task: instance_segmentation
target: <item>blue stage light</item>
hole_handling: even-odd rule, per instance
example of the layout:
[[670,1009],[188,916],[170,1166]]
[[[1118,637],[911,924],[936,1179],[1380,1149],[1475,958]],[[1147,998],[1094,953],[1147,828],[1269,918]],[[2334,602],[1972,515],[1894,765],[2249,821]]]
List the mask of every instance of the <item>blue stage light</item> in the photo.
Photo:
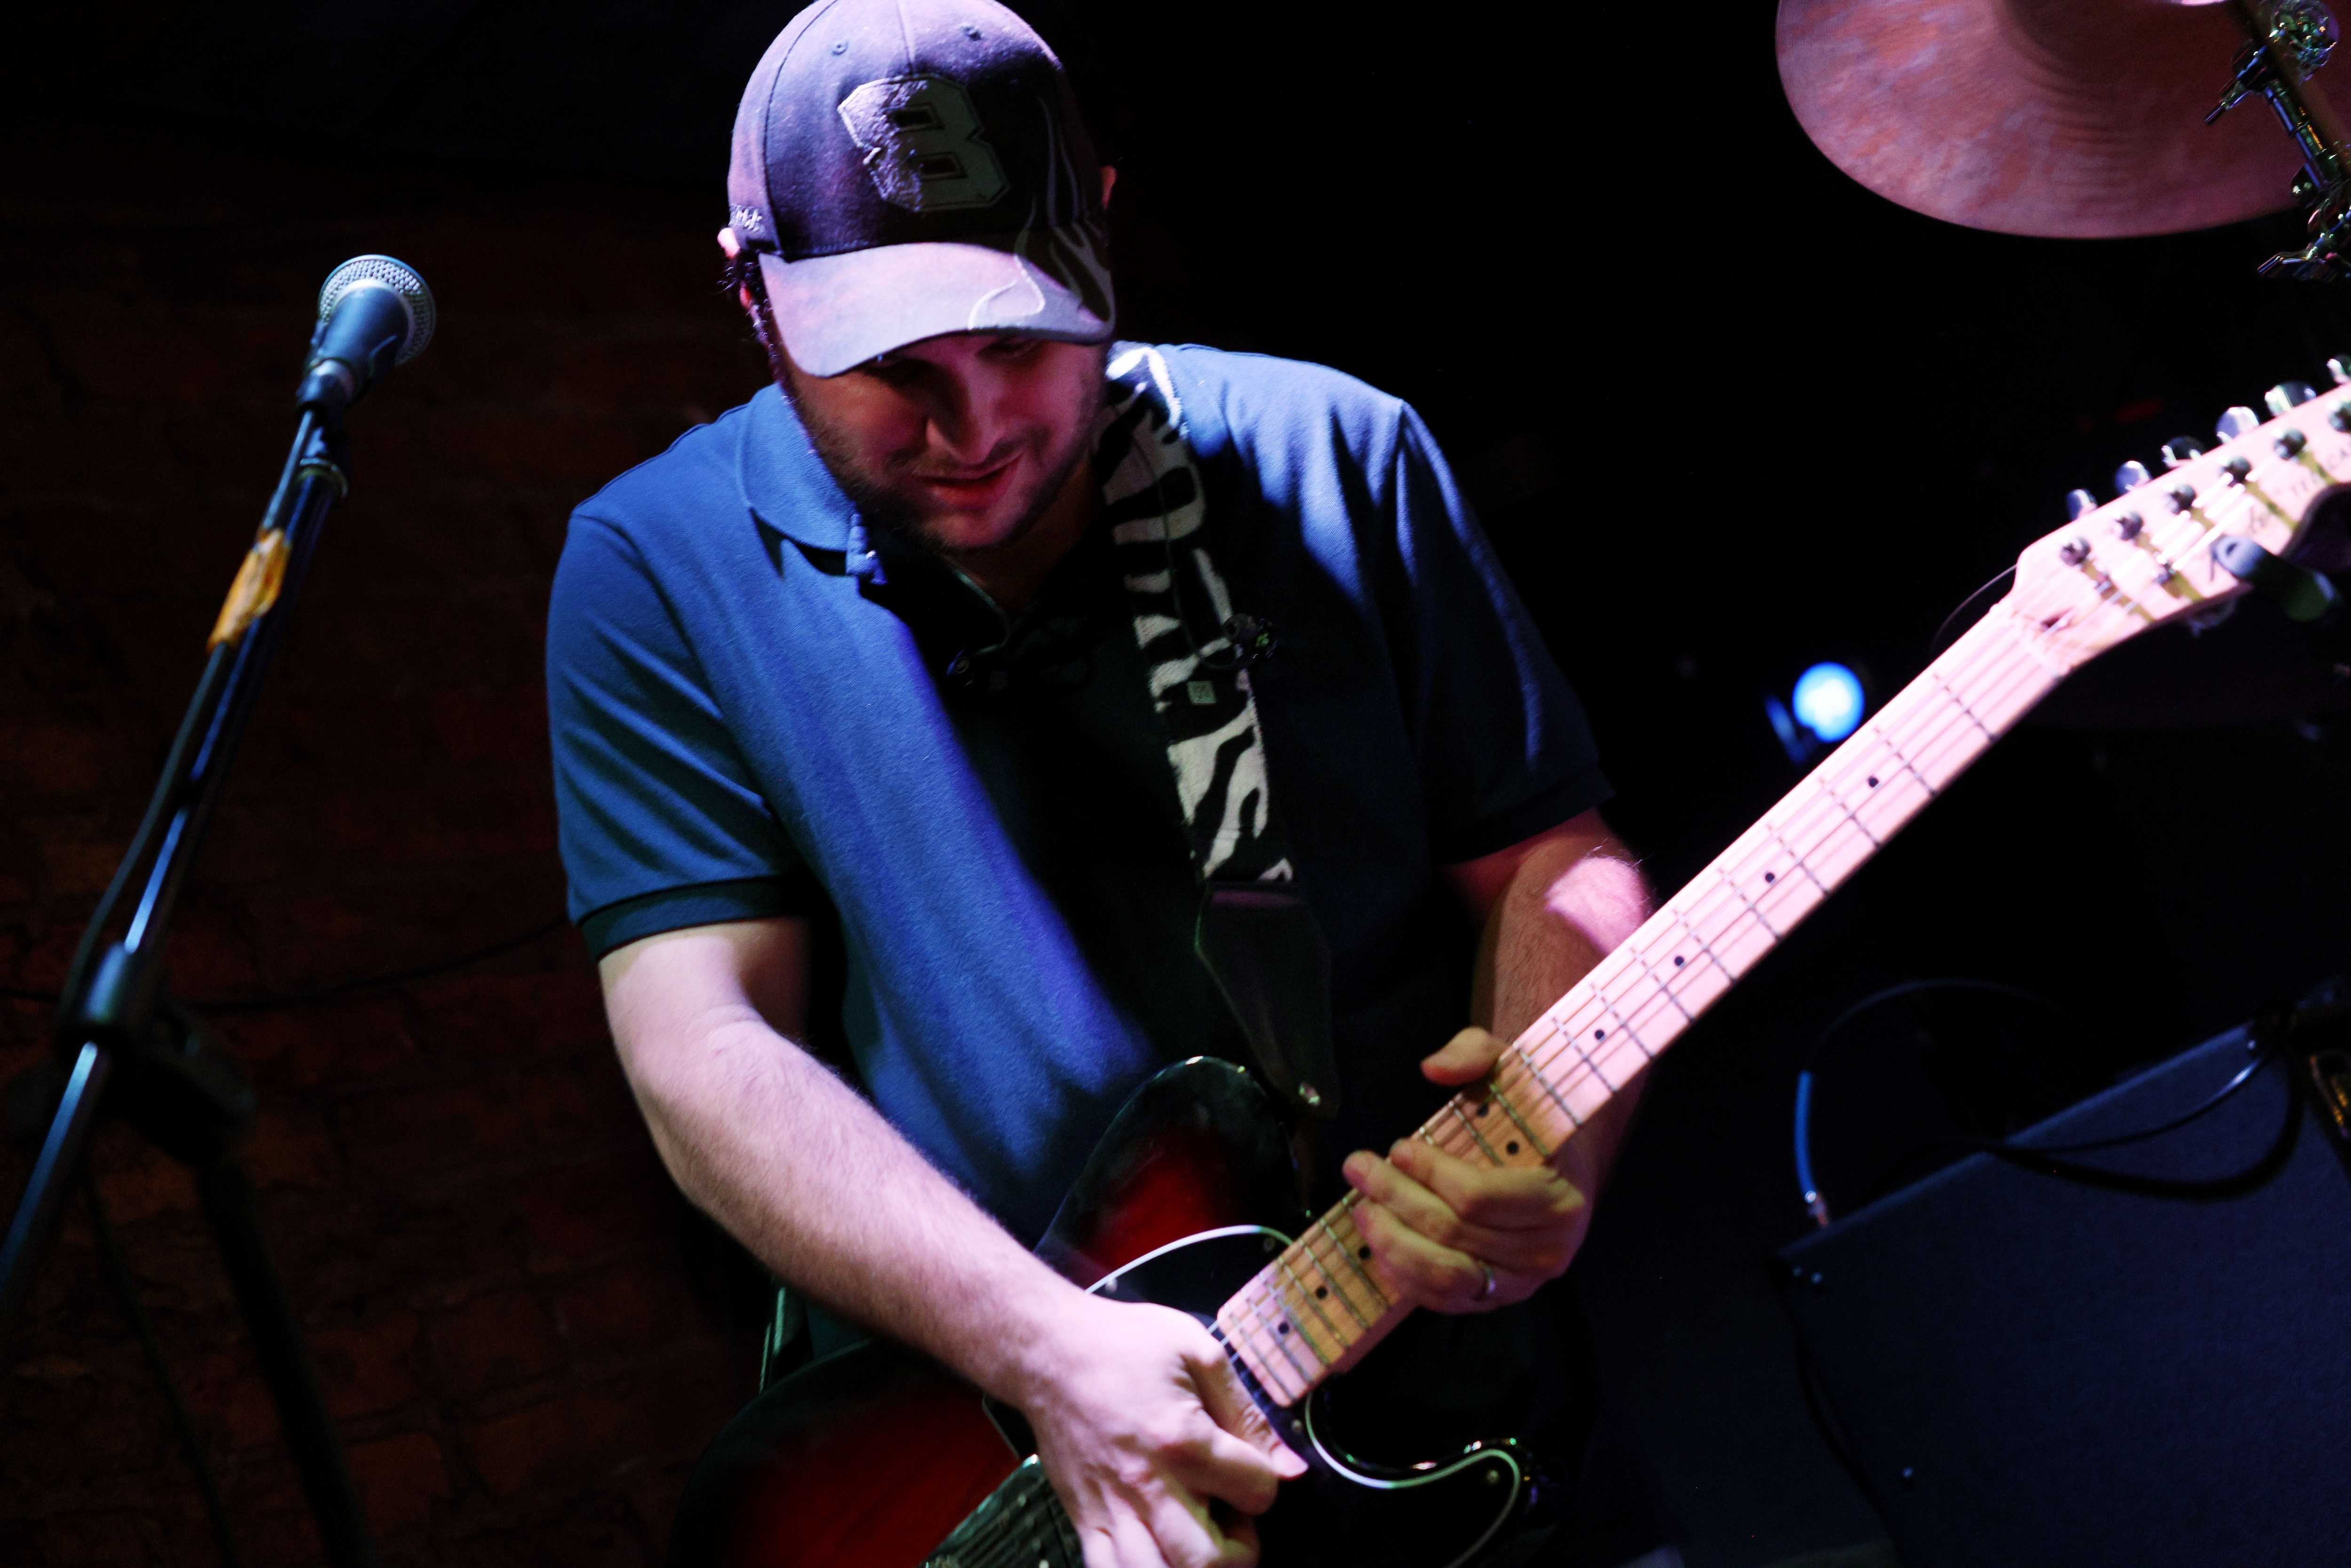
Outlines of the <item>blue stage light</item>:
[[1840,664],[1823,662],[1805,669],[1794,684],[1791,705],[1794,717],[1823,742],[1833,743],[1843,739],[1857,729],[1865,712],[1865,695],[1862,682],[1854,671]]

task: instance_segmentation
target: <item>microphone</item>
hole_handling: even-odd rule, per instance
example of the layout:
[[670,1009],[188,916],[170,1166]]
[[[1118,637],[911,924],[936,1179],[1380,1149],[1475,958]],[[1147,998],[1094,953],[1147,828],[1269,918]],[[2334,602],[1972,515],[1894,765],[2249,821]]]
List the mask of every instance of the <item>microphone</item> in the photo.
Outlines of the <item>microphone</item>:
[[319,298],[319,319],[303,380],[298,391],[298,406],[332,418],[359,400],[391,367],[412,361],[431,340],[436,323],[436,308],[430,288],[414,270],[392,257],[367,254],[344,262],[327,277]]

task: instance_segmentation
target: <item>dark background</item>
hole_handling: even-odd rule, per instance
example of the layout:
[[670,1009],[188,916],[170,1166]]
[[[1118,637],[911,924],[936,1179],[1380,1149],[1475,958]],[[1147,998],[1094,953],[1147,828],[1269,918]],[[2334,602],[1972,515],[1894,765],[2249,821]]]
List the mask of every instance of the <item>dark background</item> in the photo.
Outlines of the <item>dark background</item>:
[[[757,1328],[727,1252],[672,1194],[626,1099],[579,943],[563,930],[538,668],[545,593],[571,505],[758,386],[763,371],[715,279],[726,133],[738,88],[789,5],[153,3],[52,14],[13,48],[0,89],[0,986],[47,992],[133,824],[278,458],[318,279],[361,250],[403,256],[437,291],[442,337],[353,416],[356,492],[334,520],[186,905],[173,978],[189,997],[252,1004],[219,1016],[265,1100],[251,1158],[272,1236],[392,1562],[652,1563],[691,1458],[750,1386]],[[1610,815],[1670,888],[1794,781],[1761,706],[1817,656],[1857,663],[1882,700],[1922,664],[1943,616],[2116,465],[2351,348],[2344,296],[2253,278],[2292,218],[2171,239],[2074,244],[1971,234],[1905,213],[1854,186],[1813,151],[1779,98],[1766,4],[1641,39],[1572,7],[1391,16],[1217,3],[1032,13],[1069,57],[1122,178],[1113,216],[1126,331],[1325,360],[1409,398],[1431,419],[1593,718],[1620,796]],[[1695,1564],[1758,1565],[1870,1542],[1880,1528],[1811,1432],[1762,1260],[1806,1227],[1787,1155],[1793,1072],[1827,1020],[1885,984],[1958,975],[2032,989],[2051,1005],[1931,996],[1871,1012],[1823,1054],[1820,1146],[1831,1199],[1850,1208],[1903,1152],[1941,1134],[2003,1132],[2316,981],[2346,954],[2345,647],[2257,603],[2205,638],[2159,632],[2083,678],[2002,746],[1665,1062],[1579,1271],[1610,1387]],[[78,1215],[0,1351],[0,1563],[214,1562],[162,1406]],[[314,1558],[298,1491],[182,1173],[117,1128],[96,1145],[98,1180],[256,1563]],[[47,1014],[26,998],[0,1004],[0,1071],[39,1056]]]

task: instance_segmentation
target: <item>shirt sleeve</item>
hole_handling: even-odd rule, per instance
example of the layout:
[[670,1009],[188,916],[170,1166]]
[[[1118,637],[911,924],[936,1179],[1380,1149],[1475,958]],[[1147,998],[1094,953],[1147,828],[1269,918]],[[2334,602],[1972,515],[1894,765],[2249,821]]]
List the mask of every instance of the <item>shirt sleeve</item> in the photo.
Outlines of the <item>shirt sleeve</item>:
[[1402,577],[1402,608],[1410,631],[1397,648],[1427,809],[1432,851],[1438,863],[1459,863],[1506,848],[1602,803],[1611,796],[1584,712],[1504,572],[1437,445],[1415,411],[1401,411],[1391,482]]
[[691,925],[810,912],[822,894],[756,786],[667,602],[635,548],[608,523],[580,513],[571,519],[549,606],[547,675],[560,851],[569,883],[569,909],[596,956],[641,937]]

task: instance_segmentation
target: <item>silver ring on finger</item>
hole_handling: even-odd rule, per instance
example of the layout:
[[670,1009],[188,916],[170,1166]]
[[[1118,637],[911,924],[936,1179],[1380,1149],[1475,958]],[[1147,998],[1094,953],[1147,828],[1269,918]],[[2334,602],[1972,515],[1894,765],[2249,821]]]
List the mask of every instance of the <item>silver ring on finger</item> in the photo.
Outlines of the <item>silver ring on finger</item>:
[[1497,1277],[1492,1267],[1481,1261],[1479,1266],[1483,1271],[1483,1281],[1473,1301],[1479,1302],[1487,1301],[1494,1296],[1497,1287]]

